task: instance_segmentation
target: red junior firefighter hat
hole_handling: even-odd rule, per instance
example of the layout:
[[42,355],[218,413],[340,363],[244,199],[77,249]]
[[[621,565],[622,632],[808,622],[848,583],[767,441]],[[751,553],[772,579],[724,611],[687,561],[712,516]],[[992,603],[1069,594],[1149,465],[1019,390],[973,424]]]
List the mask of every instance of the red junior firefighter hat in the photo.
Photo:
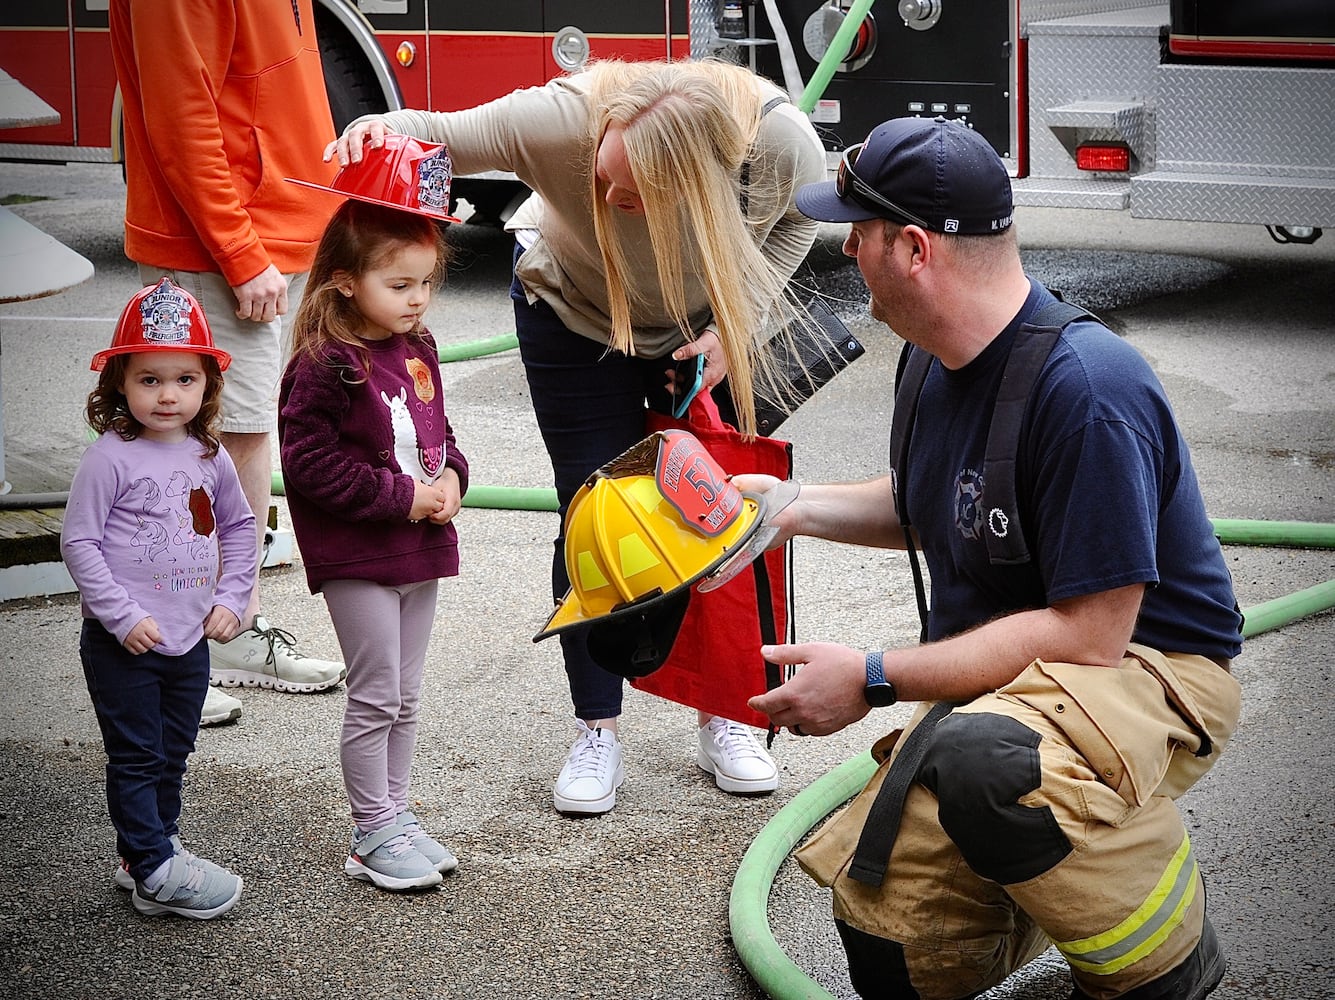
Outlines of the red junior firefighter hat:
[[219,369],[226,371],[232,358],[227,352],[214,346],[211,331],[201,307],[195,298],[165,276],[158,284],[144,287],[130,299],[121,314],[110,347],[95,354],[90,367],[94,371],[103,371],[109,358],[116,355],[157,351],[184,351],[212,356],[218,363]]
[[442,222],[457,223],[461,220],[448,214],[453,167],[447,148],[443,145],[423,142],[413,137],[395,133],[385,133],[381,147],[364,146],[362,160],[342,167],[328,186],[294,178],[286,178],[289,182],[370,203],[423,215]]

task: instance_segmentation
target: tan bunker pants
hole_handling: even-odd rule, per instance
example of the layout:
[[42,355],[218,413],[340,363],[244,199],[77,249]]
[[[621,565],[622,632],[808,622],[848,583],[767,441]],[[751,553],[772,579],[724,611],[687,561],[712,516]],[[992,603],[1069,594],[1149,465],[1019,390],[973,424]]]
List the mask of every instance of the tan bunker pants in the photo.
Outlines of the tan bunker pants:
[[[1065,956],[1082,991],[1096,999],[1116,997],[1179,966],[1197,945],[1204,917],[1204,893],[1189,838],[1173,801],[1211,767],[1238,724],[1241,687],[1221,665],[1199,655],[1166,654],[1134,644],[1116,669],[1036,661],[1003,689],[956,708],[932,730],[921,766],[905,797],[901,825],[879,887],[850,877],[848,869],[873,800],[905,740],[901,739],[863,791],[796,853],[797,861],[814,879],[834,890],[834,916],[854,929],[902,945],[907,978],[923,1000],[954,1000],[987,990],[1053,943]],[[900,734],[892,734],[873,751],[879,759]],[[913,730],[931,706],[923,705],[905,733]]]

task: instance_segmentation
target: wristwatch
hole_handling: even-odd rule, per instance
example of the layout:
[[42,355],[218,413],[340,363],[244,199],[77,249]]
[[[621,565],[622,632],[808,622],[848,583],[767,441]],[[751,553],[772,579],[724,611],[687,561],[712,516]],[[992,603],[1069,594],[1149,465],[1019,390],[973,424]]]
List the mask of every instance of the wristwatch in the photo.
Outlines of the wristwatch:
[[883,670],[883,653],[879,651],[867,652],[865,661],[866,679],[864,698],[871,707],[885,707],[895,704],[898,700],[894,685],[885,678]]

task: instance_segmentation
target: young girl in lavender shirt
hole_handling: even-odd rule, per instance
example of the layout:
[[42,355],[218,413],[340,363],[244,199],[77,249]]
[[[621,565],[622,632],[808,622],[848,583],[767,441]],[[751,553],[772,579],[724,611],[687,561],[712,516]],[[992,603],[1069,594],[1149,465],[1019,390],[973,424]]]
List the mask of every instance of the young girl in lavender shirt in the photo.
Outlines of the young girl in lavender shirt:
[[122,861],[115,881],[132,892],[133,907],[144,914],[209,919],[234,908],[243,890],[241,877],[184,849],[178,828],[186,761],[193,749],[209,679],[209,639],[225,641],[237,633],[256,572],[254,520],[234,468],[215,431],[223,377],[231,356],[215,347],[203,312],[193,297],[166,278],[134,295],[122,313],[111,346],[93,356],[92,369],[101,373],[85,407],[88,424],[100,435],[82,457],[71,487],[62,528],[61,555],[81,595],[83,618],[79,655],[107,754],[107,803]]
[[397,209],[359,199],[366,192],[341,174],[334,189],[351,196],[330,222],[319,247],[293,331],[293,356],[281,381],[279,428],[282,466],[290,515],[311,590],[324,595],[349,673],[339,756],[354,826],[345,873],[389,891],[411,890],[435,885],[458,864],[453,854],[424,830],[408,807],[408,790],[418,717],[422,677],[440,578],[457,575],[459,563],[454,518],[467,487],[468,467],[445,413],[436,344],[421,322],[446,255],[435,213],[416,211],[416,189]]

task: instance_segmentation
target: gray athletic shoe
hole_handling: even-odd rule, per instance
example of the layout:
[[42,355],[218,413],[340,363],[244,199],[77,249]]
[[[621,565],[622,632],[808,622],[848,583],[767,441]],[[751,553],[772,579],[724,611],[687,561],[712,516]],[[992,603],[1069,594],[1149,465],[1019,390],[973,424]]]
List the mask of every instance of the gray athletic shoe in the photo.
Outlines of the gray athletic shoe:
[[207,866],[192,855],[178,853],[171,858],[166,878],[156,890],[151,890],[142,882],[137,882],[130,898],[136,910],[150,916],[173,915],[200,920],[211,919],[230,911],[239,901],[243,887],[242,878],[214,864]]
[[398,822],[403,828],[413,847],[431,863],[435,870],[443,875],[456,870],[458,863],[452,852],[424,831],[416,817],[411,811],[406,810],[397,817]]
[[[128,864],[121,857],[113,873],[113,880],[117,888],[130,892],[135,888],[135,882],[128,869]],[[195,855],[185,848],[179,835],[173,835],[170,839],[175,854],[183,854],[207,868],[212,868],[230,874],[229,870],[213,862]]]
[[366,834],[354,827],[351,849],[344,866],[345,873],[351,877],[370,882],[380,888],[392,891],[400,891],[431,887],[442,882],[442,876],[427,858],[416,849],[402,825],[394,825]]

